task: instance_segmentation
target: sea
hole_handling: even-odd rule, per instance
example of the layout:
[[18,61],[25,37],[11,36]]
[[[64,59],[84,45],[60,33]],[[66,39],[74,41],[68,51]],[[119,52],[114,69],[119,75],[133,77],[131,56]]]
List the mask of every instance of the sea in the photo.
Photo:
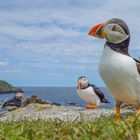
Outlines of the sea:
[[[50,102],[51,103],[57,103],[62,105],[66,105],[67,106],[71,104],[75,104],[75,106],[79,106],[83,107],[87,105],[87,103],[82,100],[78,95],[77,92],[77,88],[75,87],[18,87],[21,88],[24,92],[24,100],[25,100],[30,97],[30,96],[35,95],[42,99]],[[110,103],[103,105],[102,108],[111,108],[115,106],[115,102],[113,98],[109,92],[107,88],[103,87],[99,88],[102,90],[105,96],[110,102]],[[0,94],[0,102],[3,102],[10,99],[14,97],[15,93],[3,93],[5,94]]]

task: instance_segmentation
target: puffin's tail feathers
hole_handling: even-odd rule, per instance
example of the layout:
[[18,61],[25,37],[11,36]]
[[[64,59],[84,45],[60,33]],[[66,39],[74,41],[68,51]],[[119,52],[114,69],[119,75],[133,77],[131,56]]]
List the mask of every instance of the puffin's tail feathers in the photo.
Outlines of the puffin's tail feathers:
[[106,99],[104,97],[104,100],[103,98],[101,102],[104,103],[111,103]]

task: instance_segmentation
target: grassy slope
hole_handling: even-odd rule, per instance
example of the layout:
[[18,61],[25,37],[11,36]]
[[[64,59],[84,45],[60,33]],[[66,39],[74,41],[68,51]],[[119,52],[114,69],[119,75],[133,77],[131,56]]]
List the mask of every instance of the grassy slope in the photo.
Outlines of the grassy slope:
[[0,88],[5,89],[3,90],[8,90],[8,91],[12,89],[14,87],[5,81],[1,80],[0,81]]
[[7,140],[47,140],[51,139],[56,140],[56,139],[61,140],[93,140],[104,140],[102,139],[111,140],[137,140],[140,135],[140,121],[136,118],[127,118],[124,120],[117,122],[113,120],[115,119],[109,118],[102,118],[98,120],[93,122],[82,121],[76,122],[70,123],[72,122],[64,122],[60,120],[52,121],[45,121],[41,120],[29,122],[25,121],[16,123],[12,122],[11,123],[6,122],[6,123],[1,122],[0,125],[0,139]]

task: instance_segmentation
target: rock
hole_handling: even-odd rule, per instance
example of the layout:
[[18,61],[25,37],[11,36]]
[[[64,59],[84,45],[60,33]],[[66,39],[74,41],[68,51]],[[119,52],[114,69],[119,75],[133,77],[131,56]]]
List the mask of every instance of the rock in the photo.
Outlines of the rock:
[[28,98],[24,101],[23,106],[27,106],[29,104],[34,103],[45,104],[49,104],[49,102],[43,100],[35,95],[32,95],[32,96]]
[[51,105],[61,106],[61,104],[56,102],[52,102]]
[[[101,117],[101,116],[106,117],[113,117],[115,113],[115,110],[113,109],[97,109],[89,110],[81,107],[69,106],[58,106],[47,104],[42,104],[32,103],[24,107],[20,108],[16,110],[9,112],[6,113],[2,115],[0,115],[0,121],[21,121],[25,120],[29,121],[42,120],[54,120],[71,121],[78,121],[82,119],[83,120],[95,120]],[[130,114],[134,113],[134,110],[132,110],[122,109],[121,112],[122,115]]]
[[78,103],[72,102],[67,102],[67,105],[76,106],[77,104]]
[[123,103],[121,106],[121,108],[130,109],[136,109],[138,107],[136,105],[132,104]]
[[6,109],[8,111],[12,111],[18,109],[20,107],[12,106],[8,106],[3,109]]

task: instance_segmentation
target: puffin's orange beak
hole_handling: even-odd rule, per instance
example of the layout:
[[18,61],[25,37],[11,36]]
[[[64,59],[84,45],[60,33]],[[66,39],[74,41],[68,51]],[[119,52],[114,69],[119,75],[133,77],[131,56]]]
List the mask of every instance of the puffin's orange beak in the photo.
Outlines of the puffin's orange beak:
[[102,24],[98,24],[96,25],[92,27],[94,28],[91,28],[88,34],[89,35],[103,39],[104,37],[104,35],[102,33],[102,29],[105,24],[106,23],[100,23]]
[[78,87],[77,85],[79,91],[81,88],[81,84],[79,80],[78,83]]

